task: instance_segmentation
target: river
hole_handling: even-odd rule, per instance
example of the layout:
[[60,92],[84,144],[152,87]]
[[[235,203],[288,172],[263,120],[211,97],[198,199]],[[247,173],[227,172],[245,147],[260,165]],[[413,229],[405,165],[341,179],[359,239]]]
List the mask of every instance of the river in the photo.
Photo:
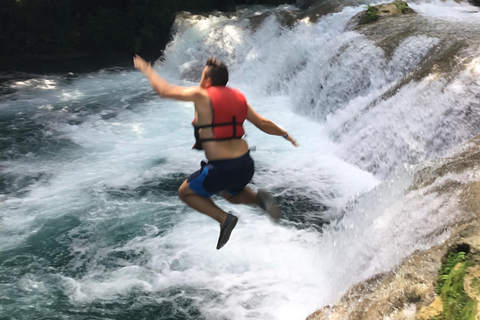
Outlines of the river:
[[[256,167],[252,188],[265,188],[275,196],[285,215],[279,224],[272,223],[260,208],[230,204],[217,196],[215,203],[240,217],[229,243],[218,252],[215,248],[219,230],[217,222],[188,208],[177,196],[178,186],[199,166],[203,153],[192,150],[194,105],[158,98],[143,75],[133,68],[111,68],[88,73],[36,74],[0,71],[0,319],[229,319],[301,320],[320,307],[336,302],[349,287],[380,272],[391,270],[406,256],[444,241],[449,232],[431,234],[454,219],[430,219],[430,213],[439,208],[439,199],[404,196],[418,167],[446,155],[479,132],[480,47],[464,33],[466,44],[455,58],[466,62],[458,72],[430,73],[419,79],[404,82],[436,50],[441,50],[444,40],[427,28],[401,40],[390,55],[362,32],[347,28],[349,20],[365,6],[347,7],[314,21],[304,17],[293,26],[284,26],[277,17],[298,10],[291,5],[274,8],[251,7],[226,16],[218,13],[207,16],[177,15],[173,36],[162,60],[155,63],[156,70],[172,83],[189,86],[197,85],[206,59],[213,55],[223,60],[230,69],[230,86],[241,89],[254,109],[287,130],[301,144],[297,149],[280,137],[266,135],[247,122],[245,129]],[[444,30],[480,30],[479,8],[464,3],[432,1],[409,4],[421,18]],[[429,201],[429,210],[415,208]]]

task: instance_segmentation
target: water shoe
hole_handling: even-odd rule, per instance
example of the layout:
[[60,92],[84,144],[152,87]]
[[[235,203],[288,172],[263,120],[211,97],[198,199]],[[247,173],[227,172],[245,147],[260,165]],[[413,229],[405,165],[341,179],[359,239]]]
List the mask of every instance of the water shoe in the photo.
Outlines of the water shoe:
[[235,226],[236,226],[238,219],[237,217],[230,213],[228,213],[227,217],[223,224],[220,227],[220,234],[217,245],[216,249],[218,250],[224,246],[228,241],[230,237],[230,235]]
[[270,193],[263,189],[259,189],[257,192],[256,197],[259,204],[261,208],[265,210],[270,216],[273,220],[277,221],[281,219],[282,214],[280,209],[276,204],[274,199]]

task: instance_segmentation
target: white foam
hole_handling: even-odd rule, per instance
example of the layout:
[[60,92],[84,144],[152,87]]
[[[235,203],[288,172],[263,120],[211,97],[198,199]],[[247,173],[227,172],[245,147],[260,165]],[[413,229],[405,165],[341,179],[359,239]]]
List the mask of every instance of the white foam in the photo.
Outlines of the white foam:
[[445,1],[437,1],[415,2],[409,3],[409,6],[417,12],[425,16],[438,18],[452,21],[471,22],[478,22],[480,19],[480,10],[478,7],[471,4],[467,2],[459,2],[451,0]]
[[[81,306],[98,300],[114,301],[135,292],[140,302],[147,296],[171,302],[177,297],[188,299],[207,318],[303,319],[317,308],[336,301],[352,284],[392,268],[408,254],[443,241],[447,235],[439,231],[461,219],[454,211],[456,195],[439,196],[430,189],[407,192],[415,168],[394,169],[407,161],[419,162],[436,156],[473,134],[473,125],[453,129],[463,118],[448,115],[472,105],[478,85],[477,59],[456,80],[429,79],[407,85],[391,98],[368,109],[369,104],[391,87],[396,76],[409,72],[439,40],[431,37],[419,36],[406,39],[395,52],[391,61],[387,61],[383,51],[357,33],[344,31],[349,18],[364,8],[357,7],[324,17],[316,24],[305,20],[290,29],[282,28],[272,15],[253,31],[241,14],[230,20],[225,17],[190,18],[177,21],[178,34],[167,49],[165,59],[155,67],[173,83],[193,86],[207,57],[220,50],[231,71],[231,85],[244,91],[255,110],[286,129],[301,144],[297,149],[280,137],[266,136],[248,123],[246,129],[257,168],[253,183],[282,196],[298,194],[315,204],[328,206],[327,212],[320,212],[308,223],[284,220],[280,225],[272,224],[259,208],[231,204],[215,198],[219,206],[238,215],[240,219],[227,246],[219,251],[215,250],[219,228],[216,222],[186,207],[171,190],[150,196],[136,196],[136,188],[155,185],[170,177],[176,183],[198,168],[203,154],[189,150],[194,141],[191,123],[195,112],[191,104],[159,99],[154,95],[146,79],[137,71],[114,73],[102,72],[76,78],[66,84],[61,81],[17,84],[20,100],[7,105],[12,111],[17,108],[36,109],[38,121],[47,121],[52,132],[74,143],[76,147],[48,157],[27,157],[3,163],[12,175],[45,173],[46,178],[31,184],[23,195],[3,197],[0,244],[2,250],[18,247],[30,236],[54,219],[72,215],[80,222],[67,233],[73,258],[68,266],[83,271],[77,276],[56,275],[72,303]],[[119,243],[111,233],[129,227],[128,222],[146,224],[142,232],[134,228]],[[42,287],[37,278],[24,280],[25,288]],[[319,233],[320,218],[335,219]],[[417,135],[433,140],[432,144],[418,142]],[[179,288],[181,292],[171,297],[161,294]],[[86,105],[100,106],[105,109],[94,113]],[[130,259],[115,257],[123,253],[133,253]],[[466,181],[464,176],[448,176],[455,181]],[[369,67],[377,61],[380,67],[373,70]],[[65,118],[80,121],[69,125]],[[435,137],[446,138],[446,142],[436,141]],[[117,199],[111,193],[121,193]]]

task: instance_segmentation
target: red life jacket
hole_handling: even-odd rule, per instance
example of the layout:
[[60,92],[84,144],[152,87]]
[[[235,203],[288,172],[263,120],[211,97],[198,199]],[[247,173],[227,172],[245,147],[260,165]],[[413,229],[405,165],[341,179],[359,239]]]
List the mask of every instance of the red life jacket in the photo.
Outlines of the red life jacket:
[[[193,123],[196,142],[193,148],[200,150],[204,149],[203,148],[200,143],[207,141],[211,141],[237,139],[241,139],[245,133],[243,126],[243,123],[246,119],[248,110],[248,106],[244,95],[239,90],[230,88],[225,86],[214,86],[206,89],[208,93],[212,110],[212,124],[206,125],[196,126],[194,121]],[[199,128],[213,128],[213,138],[201,139],[199,136]]]

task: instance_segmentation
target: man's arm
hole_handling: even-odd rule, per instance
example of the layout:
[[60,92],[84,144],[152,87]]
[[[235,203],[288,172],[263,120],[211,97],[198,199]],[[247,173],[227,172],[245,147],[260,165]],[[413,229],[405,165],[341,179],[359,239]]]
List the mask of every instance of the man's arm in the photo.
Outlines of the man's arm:
[[174,85],[169,83],[164,79],[152,68],[151,64],[145,61],[144,59],[137,55],[133,59],[135,68],[136,68],[143,72],[148,78],[152,86],[157,92],[161,97],[184,101],[189,101],[196,102],[197,100],[202,98],[201,92],[199,87],[185,87]]
[[248,104],[247,120],[254,124],[258,128],[264,132],[271,135],[283,136],[295,146],[298,146],[297,142],[289,135],[288,136],[287,131],[279,127],[272,121],[263,117],[254,111],[252,107]]

